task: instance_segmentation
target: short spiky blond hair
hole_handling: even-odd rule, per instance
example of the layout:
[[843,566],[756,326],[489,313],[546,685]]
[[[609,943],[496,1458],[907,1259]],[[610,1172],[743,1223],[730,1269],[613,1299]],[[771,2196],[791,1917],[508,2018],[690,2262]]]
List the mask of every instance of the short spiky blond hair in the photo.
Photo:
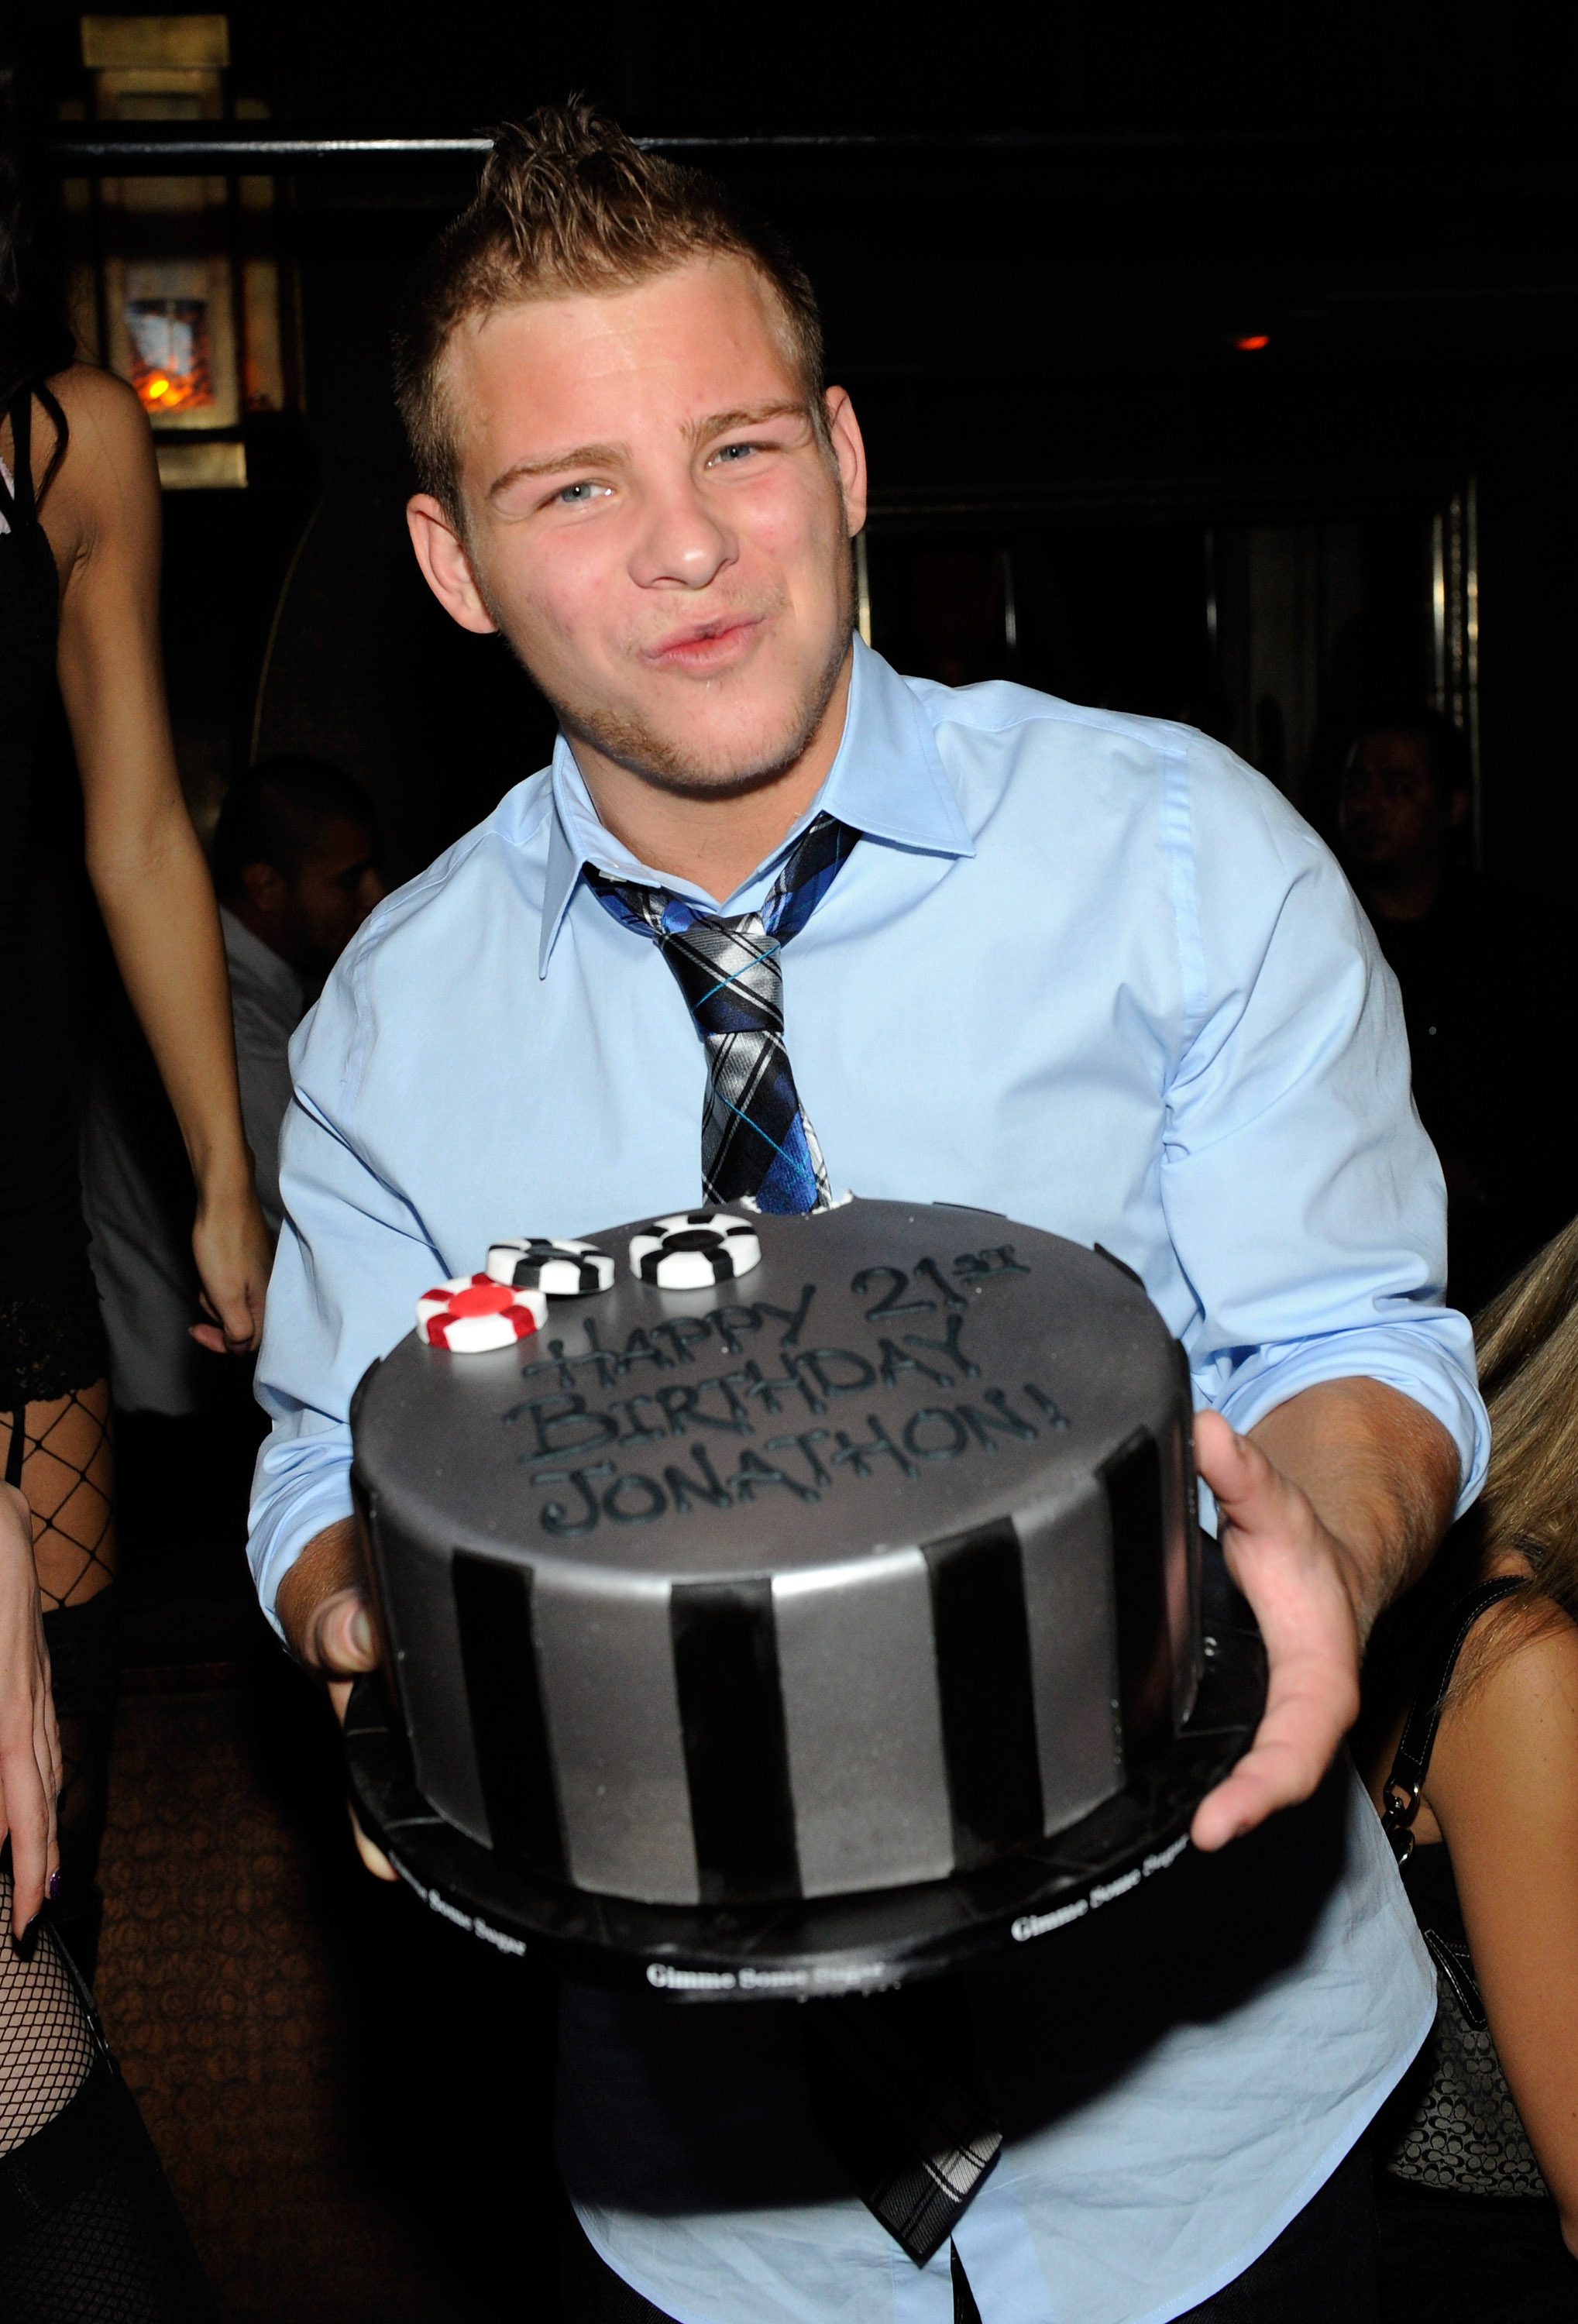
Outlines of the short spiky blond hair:
[[785,343],[819,434],[825,438],[822,326],[810,280],[773,237],[743,221],[722,188],[707,177],[641,151],[623,130],[577,98],[500,129],[471,205],[445,230],[420,279],[408,325],[396,342],[395,389],[421,488],[434,494],[453,521],[461,522],[455,421],[443,375],[445,352],[457,327],[470,318],[555,290],[612,293],[703,255],[733,255],[748,263],[770,286],[781,314]]

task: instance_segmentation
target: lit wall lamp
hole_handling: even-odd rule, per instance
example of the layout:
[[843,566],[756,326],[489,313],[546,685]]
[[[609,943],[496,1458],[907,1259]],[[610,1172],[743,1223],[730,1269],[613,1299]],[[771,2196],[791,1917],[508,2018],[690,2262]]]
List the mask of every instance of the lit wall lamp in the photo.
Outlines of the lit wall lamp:
[[[82,230],[74,277],[74,318],[84,349],[132,382],[153,427],[161,482],[166,488],[243,487],[247,481],[242,414],[279,412],[296,401],[281,324],[279,259],[273,238],[274,186],[269,177],[143,176],[68,181],[66,198]],[[244,99],[228,104],[229,23],[223,14],[161,16],[85,15],[81,20],[82,60],[91,78],[88,102],[62,107],[62,116],[127,121],[266,118],[267,106]]]

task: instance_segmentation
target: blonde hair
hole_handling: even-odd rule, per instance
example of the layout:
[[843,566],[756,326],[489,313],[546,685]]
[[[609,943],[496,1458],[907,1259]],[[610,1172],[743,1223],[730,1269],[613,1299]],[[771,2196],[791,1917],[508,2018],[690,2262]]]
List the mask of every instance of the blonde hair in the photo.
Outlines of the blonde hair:
[[1536,1569],[1533,1590],[1578,1620],[1578,1219],[1550,1241],[1476,1320],[1475,1333],[1481,1384],[1491,1419],[1493,1446],[1481,1508],[1485,1551],[1519,1550]]
[[396,340],[395,391],[421,487],[438,499],[453,522],[461,522],[456,422],[444,376],[444,356],[454,332],[466,320],[557,290],[607,295],[702,256],[735,256],[749,263],[767,284],[780,312],[786,347],[818,434],[826,440],[822,330],[814,290],[802,269],[771,235],[744,224],[720,187],[706,176],[641,151],[625,133],[581,99],[573,99],[500,128],[473,201],[443,234],[420,280],[407,326]]

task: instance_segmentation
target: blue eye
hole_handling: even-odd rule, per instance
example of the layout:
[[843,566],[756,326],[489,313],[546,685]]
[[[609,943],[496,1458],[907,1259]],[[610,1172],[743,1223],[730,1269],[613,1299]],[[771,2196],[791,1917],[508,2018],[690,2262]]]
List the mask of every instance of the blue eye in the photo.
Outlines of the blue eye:
[[749,443],[725,446],[713,456],[715,460],[737,462],[750,456],[758,447]]
[[609,487],[588,481],[579,481],[565,487],[555,496],[560,503],[573,506],[586,505],[594,496],[607,491]]

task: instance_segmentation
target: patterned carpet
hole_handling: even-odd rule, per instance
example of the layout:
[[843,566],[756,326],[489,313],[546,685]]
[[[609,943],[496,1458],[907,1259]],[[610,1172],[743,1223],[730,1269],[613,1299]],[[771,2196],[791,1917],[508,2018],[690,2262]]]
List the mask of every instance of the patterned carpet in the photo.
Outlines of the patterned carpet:
[[545,2128],[550,2046],[547,1999],[527,1977],[359,1871],[346,1831],[337,1739],[322,1696],[267,1646],[236,1665],[129,1674],[119,1720],[102,1880],[107,1901],[97,1987],[106,2030],[145,2114],[230,2324],[555,2323]]

